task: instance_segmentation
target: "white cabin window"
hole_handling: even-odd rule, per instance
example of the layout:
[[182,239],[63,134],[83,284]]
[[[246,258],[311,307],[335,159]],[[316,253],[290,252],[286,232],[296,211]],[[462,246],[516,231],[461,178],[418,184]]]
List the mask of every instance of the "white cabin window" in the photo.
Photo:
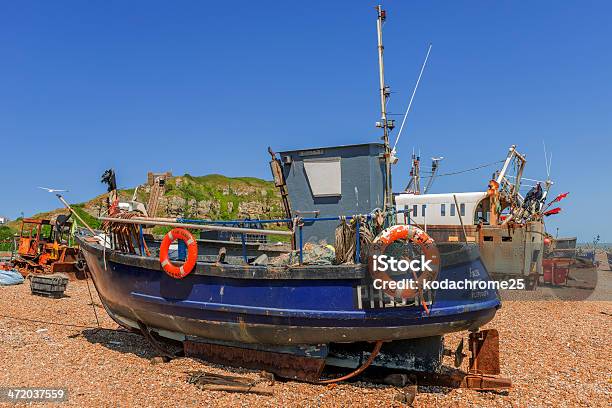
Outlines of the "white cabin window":
[[462,203],[460,205],[460,212],[461,216],[465,216],[465,205],[466,204]]
[[304,159],[303,163],[308,182],[314,197],[318,197],[341,196],[341,157],[332,157],[330,158]]
[[418,207],[417,205],[413,205],[412,214],[413,217],[416,217],[418,214]]
[[450,214],[451,216],[455,216],[455,204],[450,204]]
[[422,206],[422,216],[425,217],[426,215],[426,210],[427,206],[428,205],[424,204]]
[[446,205],[443,203],[442,202],[440,209],[441,209],[440,214],[441,216],[445,216],[446,214]]

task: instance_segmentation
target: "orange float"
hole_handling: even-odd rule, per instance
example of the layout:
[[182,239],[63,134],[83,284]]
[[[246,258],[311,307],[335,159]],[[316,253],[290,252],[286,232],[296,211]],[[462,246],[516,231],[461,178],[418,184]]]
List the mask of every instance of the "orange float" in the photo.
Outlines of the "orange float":
[[[175,228],[166,234],[163,239],[160,248],[160,253],[159,257],[162,268],[168,275],[176,279],[181,279],[188,275],[193,269],[197,261],[198,253],[197,243],[192,234],[184,228]],[[179,266],[173,264],[169,259],[168,253],[170,245],[177,239],[182,240],[187,246],[187,257],[183,265]]]
[[[391,276],[384,271],[375,270],[374,265],[374,256],[378,256],[384,254],[387,247],[398,240],[406,240],[420,247],[422,253],[427,260],[431,260],[430,265],[431,270],[424,271],[417,277],[415,272],[412,272],[414,281],[417,281],[417,288],[406,288],[394,290],[387,287],[384,290],[385,293],[395,299],[399,298],[404,299],[413,299],[420,291],[422,294],[422,283],[425,279],[431,281],[436,279],[440,269],[440,258],[439,251],[435,244],[433,239],[425,232],[416,226],[410,225],[396,225],[386,229],[377,236],[373,242],[372,247],[373,251],[370,257],[369,269],[371,276],[375,279],[379,279],[383,282],[395,281]],[[426,305],[422,302],[423,305],[427,311]]]

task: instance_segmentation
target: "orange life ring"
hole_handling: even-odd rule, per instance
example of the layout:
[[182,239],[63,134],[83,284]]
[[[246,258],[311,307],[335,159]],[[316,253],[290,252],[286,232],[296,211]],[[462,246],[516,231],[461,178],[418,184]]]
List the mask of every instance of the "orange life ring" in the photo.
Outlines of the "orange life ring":
[[[163,239],[160,248],[160,253],[159,257],[162,268],[168,275],[176,279],[181,279],[188,275],[193,269],[197,261],[198,253],[197,243],[192,234],[184,228],[175,228],[166,234]],[[168,253],[170,245],[177,239],[179,239],[185,242],[187,246],[187,258],[184,263],[180,267],[173,264],[169,261]]]
[[388,282],[394,279],[385,272],[378,270],[374,270],[373,259],[373,255],[381,255],[385,253],[387,246],[400,239],[409,241],[419,246],[424,255],[427,260],[431,260],[431,271],[423,271],[419,277],[413,271],[413,277],[417,284],[418,288],[408,288],[393,290],[388,287],[384,289],[385,293],[393,298],[410,299],[414,298],[416,294],[422,291],[422,283],[425,279],[431,281],[437,278],[440,268],[440,258],[439,251],[435,244],[433,239],[425,232],[416,226],[410,225],[396,225],[386,229],[377,236],[373,242],[372,249],[370,256],[369,269],[370,273],[373,278]]

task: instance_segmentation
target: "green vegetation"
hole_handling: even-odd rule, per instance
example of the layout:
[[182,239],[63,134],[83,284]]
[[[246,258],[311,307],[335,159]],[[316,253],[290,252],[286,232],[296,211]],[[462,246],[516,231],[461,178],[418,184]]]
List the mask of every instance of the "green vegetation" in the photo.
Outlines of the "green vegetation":
[[0,251],[9,251],[13,249],[13,238],[15,231],[9,227],[4,225],[0,227]]
[[[84,204],[76,204],[71,206],[75,212],[77,214],[93,229],[99,229],[102,223],[96,218],[92,216],[83,209]],[[82,228],[81,222],[74,216],[72,221],[78,223]]]
[[[193,176],[189,174],[173,177],[167,180],[164,195],[166,199],[158,209],[157,217],[175,216],[180,213],[186,218],[204,218],[220,220],[241,219],[248,213],[251,217],[263,219],[284,218],[281,202],[278,192],[273,182],[251,177],[238,177],[232,178],[217,174],[213,174],[202,176]],[[86,202],[71,205],[75,212],[93,229],[101,228],[101,223],[93,214],[97,215],[106,208],[106,201],[107,193],[98,196]],[[136,195],[139,202],[146,204],[150,198],[147,186],[141,186],[138,190]],[[51,218],[60,213],[66,214],[67,210],[63,207],[52,211],[35,215],[31,218]],[[121,201],[131,200],[136,188],[118,190]],[[151,230],[156,235],[163,235],[169,231],[170,227],[157,226]],[[11,232],[4,232],[10,236],[20,228],[20,220],[15,220],[10,225]],[[283,236],[271,236],[270,241],[287,241],[289,237]],[[265,225],[271,229],[285,229],[285,226]],[[81,226],[79,221],[73,215],[73,220]],[[172,207],[171,213],[167,213],[168,207]],[[173,197],[182,199],[173,201]],[[184,206],[177,209],[177,205]]]
[[212,202],[210,214],[210,218],[226,220],[239,218],[240,203],[251,202],[260,203],[265,208],[270,208],[265,214],[258,214],[258,218],[268,218],[282,216],[282,210],[276,189],[272,182],[250,177],[243,177],[231,178],[217,174],[196,177],[186,174],[184,176],[171,178],[166,183],[166,197],[180,197],[186,201],[183,211],[186,217],[198,217],[189,202],[198,201],[196,202],[207,201]]
[[158,235],[160,236],[165,235],[175,227],[163,226],[154,226],[151,231],[153,235]]

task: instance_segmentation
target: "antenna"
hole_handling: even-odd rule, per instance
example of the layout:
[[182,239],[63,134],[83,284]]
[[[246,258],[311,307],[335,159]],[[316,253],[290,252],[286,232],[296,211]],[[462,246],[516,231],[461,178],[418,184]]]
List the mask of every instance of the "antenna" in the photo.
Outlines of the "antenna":
[[412,103],[420,82],[423,73],[429,57],[432,46],[431,42],[428,47],[427,53],[419,74],[414,88],[406,111],[404,116],[397,136],[393,147],[392,151],[395,152],[397,144],[399,140],[406,121],[408,115],[411,108]]
[[407,185],[405,191],[410,192],[416,194],[421,194],[421,172],[420,168],[421,168],[420,158],[414,154],[414,149],[413,147],[412,158],[412,164],[410,168],[410,180]]
[[551,172],[552,158],[552,151],[549,158],[547,154],[546,145],[543,139],[543,145],[545,160],[545,165],[547,177],[545,182],[545,186],[540,205],[540,210],[542,210],[545,201],[548,195],[549,191],[553,184],[553,182],[550,177]]
[[552,151],[550,157],[547,155],[546,144],[545,146],[545,142],[543,139],[543,145],[545,160],[545,165],[547,177],[548,180],[550,177],[551,168],[552,160]]

